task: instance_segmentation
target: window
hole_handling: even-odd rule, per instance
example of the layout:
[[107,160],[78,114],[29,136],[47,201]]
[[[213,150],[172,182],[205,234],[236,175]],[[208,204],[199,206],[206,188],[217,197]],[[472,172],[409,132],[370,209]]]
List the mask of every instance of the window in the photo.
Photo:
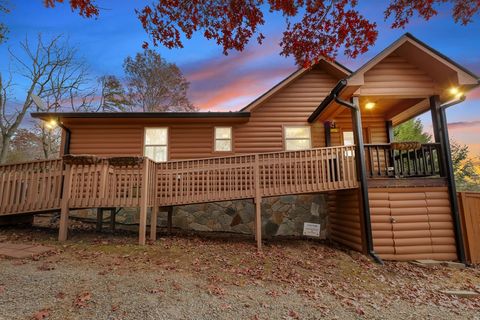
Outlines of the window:
[[290,151],[307,149],[311,148],[311,135],[309,126],[292,126],[284,128],[285,146],[285,150]]
[[232,151],[232,128],[230,127],[215,127],[214,130],[215,139],[214,144],[214,148],[215,152],[228,152]]
[[345,146],[354,145],[355,143],[354,138],[353,131],[343,131],[343,145]]
[[[343,131],[343,145],[346,146],[350,146],[355,144],[354,136],[353,131]],[[345,156],[350,157],[353,155],[352,150],[349,150],[345,151]]]
[[145,128],[145,130],[144,155],[149,158],[157,162],[162,162],[167,161],[168,145],[168,128]]

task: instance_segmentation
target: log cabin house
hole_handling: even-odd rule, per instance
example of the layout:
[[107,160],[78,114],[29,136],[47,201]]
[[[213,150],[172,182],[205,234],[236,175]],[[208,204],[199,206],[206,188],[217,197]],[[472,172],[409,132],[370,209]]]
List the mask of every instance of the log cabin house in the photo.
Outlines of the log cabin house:
[[[161,209],[222,201],[231,207],[235,201],[250,201],[253,212],[252,232],[260,249],[262,236],[272,226],[264,222],[270,218],[263,210],[262,201],[287,195],[321,194],[322,213],[328,217],[326,237],[377,259],[400,260],[423,259],[464,260],[445,109],[463,100],[468,91],[479,85],[479,77],[409,34],[405,34],[354,72],[336,62],[321,60],[311,68],[298,70],[238,112],[150,113],[32,113],[32,117],[47,121],[55,121],[63,128],[62,143],[63,159],[0,166],[0,215],[61,211],[59,239],[66,240],[70,210],[82,208],[100,208],[139,207],[139,242],[144,245],[147,231],[147,217],[150,216],[150,237],[155,240],[158,214]],[[394,142],[393,127],[426,112],[432,115],[435,142],[426,144]],[[278,218],[278,205],[269,214],[281,220],[285,213]],[[309,221],[296,219],[297,224]]]

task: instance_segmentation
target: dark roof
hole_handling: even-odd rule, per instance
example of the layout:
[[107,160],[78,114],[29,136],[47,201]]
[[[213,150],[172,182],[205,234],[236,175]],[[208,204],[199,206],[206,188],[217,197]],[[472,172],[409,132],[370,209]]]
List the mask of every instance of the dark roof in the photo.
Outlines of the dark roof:
[[248,118],[251,114],[248,112],[35,112],[31,113],[31,117],[40,119],[63,118],[165,118],[169,119],[176,118]]

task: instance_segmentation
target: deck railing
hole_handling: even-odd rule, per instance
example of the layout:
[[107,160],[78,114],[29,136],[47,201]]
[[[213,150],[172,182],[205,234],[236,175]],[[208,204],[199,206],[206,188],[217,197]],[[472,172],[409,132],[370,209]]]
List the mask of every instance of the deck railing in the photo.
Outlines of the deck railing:
[[426,144],[421,144],[419,148],[403,149],[398,149],[392,148],[391,144],[366,144],[365,149],[367,164],[367,173],[370,178],[381,178],[392,177],[397,178],[418,177],[441,176],[440,161],[440,144],[436,143],[430,143]]
[[357,186],[357,181],[355,167],[354,146],[343,146],[295,151],[255,154],[205,159],[172,161],[156,164],[157,202],[163,205],[170,205],[186,203],[194,203],[246,198],[251,198],[255,196],[257,179],[260,196],[269,196],[317,192],[339,189],[353,188]]
[[357,187],[354,146],[342,146],[296,151],[255,154],[191,160],[183,160],[158,163],[145,159],[133,164],[113,164],[111,159],[102,159],[93,157],[91,162],[85,163],[73,162],[59,159],[0,166],[0,214],[9,214],[53,210],[60,210],[61,207],[75,208],[164,206],[291,194],[318,192]]

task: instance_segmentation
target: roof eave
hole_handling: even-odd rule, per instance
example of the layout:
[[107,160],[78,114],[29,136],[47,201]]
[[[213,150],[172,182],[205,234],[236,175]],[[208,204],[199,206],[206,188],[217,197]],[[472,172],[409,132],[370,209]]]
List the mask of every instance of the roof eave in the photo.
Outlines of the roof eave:
[[31,117],[43,120],[54,119],[123,119],[127,119],[131,118],[140,119],[204,119],[229,118],[250,118],[250,112],[32,112]]

